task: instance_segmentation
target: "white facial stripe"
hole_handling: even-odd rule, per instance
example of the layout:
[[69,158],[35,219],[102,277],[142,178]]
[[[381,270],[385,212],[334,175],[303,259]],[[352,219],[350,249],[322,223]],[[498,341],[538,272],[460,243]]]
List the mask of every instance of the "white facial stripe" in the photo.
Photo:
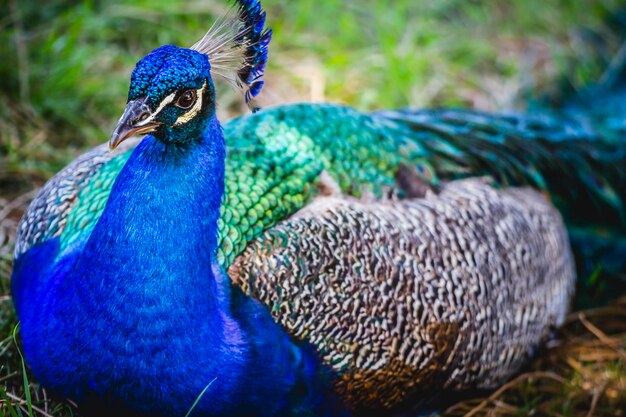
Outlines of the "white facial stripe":
[[191,109],[187,112],[178,117],[173,126],[179,126],[184,124],[188,122],[196,116],[200,111],[202,107],[203,99],[203,95],[206,85],[206,80],[201,88],[197,90],[197,99],[195,103]]
[[154,112],[149,115],[146,119],[136,124],[135,126],[140,127],[149,123],[153,121],[156,116],[169,104],[174,100],[176,94],[175,92],[165,97]]

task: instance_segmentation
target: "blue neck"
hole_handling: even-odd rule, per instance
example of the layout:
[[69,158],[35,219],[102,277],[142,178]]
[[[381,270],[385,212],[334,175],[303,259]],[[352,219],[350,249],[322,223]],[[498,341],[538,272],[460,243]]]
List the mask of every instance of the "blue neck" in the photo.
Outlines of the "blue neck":
[[25,352],[37,378],[53,391],[99,410],[108,409],[130,410],[132,415],[167,416],[184,416],[205,387],[212,382],[195,409],[199,415],[222,415],[271,416],[306,410],[317,415],[335,414],[340,408],[334,400],[329,386],[330,378],[322,369],[315,352],[295,346],[285,331],[274,323],[267,309],[231,286],[228,278],[213,262],[217,247],[217,224],[224,187],[225,144],[221,128],[215,117],[211,117],[199,140],[186,146],[166,144],[149,135],[139,144],[117,178],[104,211],[84,247],[75,247],[57,262],[49,280],[52,284],[39,295],[41,309],[35,317],[46,317],[23,329]]
[[76,358],[76,372],[83,379],[78,390],[63,393],[82,402],[99,401],[132,404],[134,409],[153,415],[183,415],[206,385],[215,380],[205,396],[213,411],[228,413],[237,402],[231,398],[238,393],[238,385],[247,363],[249,344],[230,311],[226,282],[217,275],[212,261],[217,247],[217,225],[224,186],[225,145],[221,127],[213,116],[198,141],[184,148],[176,144],[166,144],[149,135],[140,143],[117,178],[104,211],[68,277],[52,316],[66,317],[62,327],[77,330],[66,342],[83,355]]
[[[224,187],[225,144],[221,128],[216,118],[212,118],[199,141],[184,149],[180,145],[163,143],[151,136],[146,137],[138,146],[116,180],[105,209],[84,250],[82,270],[121,278],[121,280],[103,280],[102,285],[108,286],[138,305],[153,304],[168,293],[171,304],[194,304],[202,318],[218,309],[217,285],[211,271],[213,259],[217,249],[217,224]],[[76,283],[79,287],[92,285],[92,279]]]

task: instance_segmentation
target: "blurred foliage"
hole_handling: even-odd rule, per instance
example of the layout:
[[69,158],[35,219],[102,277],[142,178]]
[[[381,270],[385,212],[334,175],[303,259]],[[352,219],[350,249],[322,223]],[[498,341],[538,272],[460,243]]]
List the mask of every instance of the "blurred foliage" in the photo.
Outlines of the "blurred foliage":
[[[511,107],[520,87],[551,77],[566,58],[578,55],[575,33],[579,28],[596,26],[621,0],[503,0],[481,1],[451,0],[366,0],[356,1],[328,0],[267,0],[268,21],[275,32],[263,104],[317,100],[341,102],[364,109],[435,105],[460,105],[492,109]],[[168,43],[190,45],[204,33],[216,16],[223,14],[228,6],[225,0],[178,0],[99,1],[53,0],[46,2],[7,0],[0,3],[0,188],[10,192],[27,189],[33,181],[40,183],[86,147],[105,141],[124,105],[129,74],[137,60],[155,47]],[[228,86],[222,85],[219,103],[222,119],[242,111],[241,100]],[[596,68],[579,65],[579,78],[599,73]]]
[[[586,30],[600,27],[606,17],[625,2],[620,0],[264,0],[269,24],[274,30],[266,85],[259,104],[270,105],[298,101],[330,101],[344,103],[365,110],[411,106],[467,106],[490,110],[524,107],[524,98],[550,87],[560,73],[576,88],[600,76],[607,62],[588,58],[598,36],[610,38],[613,34]],[[125,104],[129,76],[136,61],[154,48],[171,42],[186,47],[201,37],[216,17],[227,11],[227,0],[94,0],[88,1],[66,0],[0,0],[0,414],[23,415],[28,408],[25,392],[31,391],[35,415],[74,416],[76,411],[65,402],[47,402],[44,391],[22,379],[22,365],[11,333],[16,323],[8,286],[16,223],[36,188],[86,148],[106,141]],[[540,357],[535,366],[562,374],[560,385],[528,391],[525,379],[513,388],[516,393],[479,403],[480,413],[530,415],[536,410],[557,410],[564,415],[583,415],[597,393],[588,384],[603,383],[606,395],[624,388],[622,353],[587,366],[557,350],[559,358],[568,357],[567,365],[550,361],[551,355]],[[239,95],[224,83],[218,85],[218,111],[223,121],[246,110]],[[610,342],[609,351],[625,351],[623,328],[608,328],[617,341]],[[594,335],[588,332],[583,336],[572,336],[576,350],[582,342],[595,343]],[[600,397],[595,404],[610,407],[625,400]],[[548,393],[562,389],[562,400]],[[577,401],[574,408],[567,408],[573,397]],[[552,405],[542,408],[547,396]]]

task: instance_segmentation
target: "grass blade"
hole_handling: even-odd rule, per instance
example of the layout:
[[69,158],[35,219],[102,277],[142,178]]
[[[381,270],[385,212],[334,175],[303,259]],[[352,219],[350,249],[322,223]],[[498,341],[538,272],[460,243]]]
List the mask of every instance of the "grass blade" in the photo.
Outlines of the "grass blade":
[[211,380],[198,396],[194,402],[185,416],[185,417],[189,417],[203,396],[210,386],[214,383],[217,378],[216,376],[212,381]]
[[16,335],[19,329],[19,321],[14,327],[12,333],[12,337],[16,347],[16,349],[20,357],[23,379],[24,390],[28,409],[28,415],[33,416],[32,400],[31,398],[30,387],[26,371],[25,362],[24,358],[20,349],[18,345]]
[[[4,388],[0,386],[0,396],[5,403],[8,411],[11,417],[19,417],[17,413],[15,408],[11,402]],[[6,415],[4,410],[1,407],[0,410],[2,413],[2,417]]]

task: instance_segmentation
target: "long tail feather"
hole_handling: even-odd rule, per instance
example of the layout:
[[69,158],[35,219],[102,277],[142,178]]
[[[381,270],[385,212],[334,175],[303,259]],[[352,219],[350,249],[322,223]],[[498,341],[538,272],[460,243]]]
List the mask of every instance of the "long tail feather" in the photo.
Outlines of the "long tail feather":
[[409,130],[411,134],[432,152],[431,163],[441,177],[449,179],[479,175],[490,175],[503,185],[529,185],[545,190],[559,207],[570,224],[594,224],[612,228],[617,227],[626,232],[626,136],[619,139],[614,136],[608,137],[571,118],[534,114],[493,115],[474,111],[454,110],[402,110],[376,113],[389,121]]

